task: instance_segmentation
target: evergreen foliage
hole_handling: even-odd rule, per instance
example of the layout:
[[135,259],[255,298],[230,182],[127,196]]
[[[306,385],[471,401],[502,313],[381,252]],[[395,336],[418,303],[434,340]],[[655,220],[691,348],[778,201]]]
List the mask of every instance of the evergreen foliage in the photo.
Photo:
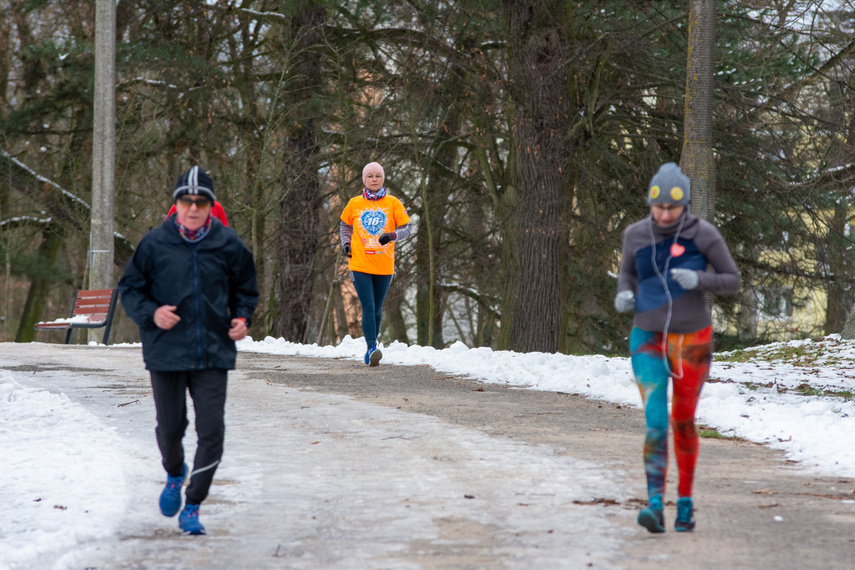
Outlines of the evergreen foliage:
[[[361,166],[374,159],[385,165],[389,190],[403,201],[413,219],[414,236],[397,247],[397,273],[387,300],[382,338],[442,347],[458,339],[471,346],[624,354],[630,322],[611,308],[623,228],[646,215],[645,186],[660,163],[681,160],[688,32],[686,7],[671,2],[610,0],[592,3],[479,0],[253,0],[213,3],[143,1],[118,3],[116,206],[117,277],[142,235],[165,218],[176,176],[194,163],[210,171],[232,226],[255,253],[263,297],[251,336],[272,334],[303,342],[360,334],[354,320],[345,318],[349,284],[338,252],[338,219],[346,200],[360,191]],[[721,1],[718,10],[713,142],[716,164],[716,220],[744,275],[741,295],[714,299],[722,341],[734,346],[838,331],[855,300],[851,285],[855,271],[850,223],[855,129],[852,117],[853,6],[845,1],[826,13],[823,4]],[[7,2],[0,27],[0,84],[0,249],[10,278],[0,275],[10,306],[2,339],[11,340],[33,320],[52,317],[86,278],[91,174],[94,2]],[[824,323],[808,330],[784,313],[825,304],[830,308]],[[134,340],[134,328],[118,318],[115,340]],[[528,76],[521,60],[543,68]],[[550,264],[529,263],[543,254]],[[513,9],[530,3],[528,15]],[[19,224],[25,218],[51,222]]]

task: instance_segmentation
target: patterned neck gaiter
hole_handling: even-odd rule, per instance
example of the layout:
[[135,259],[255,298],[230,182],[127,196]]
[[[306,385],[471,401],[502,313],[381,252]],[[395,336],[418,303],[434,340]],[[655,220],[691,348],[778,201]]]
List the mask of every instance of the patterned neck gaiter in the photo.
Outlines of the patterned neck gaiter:
[[363,189],[363,197],[368,200],[372,201],[376,201],[386,196],[386,192],[387,192],[385,187],[381,187],[376,193],[372,193],[366,188]]
[[175,216],[175,223],[182,238],[189,243],[197,243],[205,237],[210,229],[212,224],[212,218],[209,213],[206,223],[195,230],[190,230],[183,226],[178,220],[178,215]]

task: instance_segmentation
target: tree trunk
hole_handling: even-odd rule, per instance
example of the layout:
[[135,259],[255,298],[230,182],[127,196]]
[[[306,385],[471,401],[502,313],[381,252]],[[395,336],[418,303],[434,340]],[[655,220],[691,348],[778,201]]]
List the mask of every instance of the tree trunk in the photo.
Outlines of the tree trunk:
[[758,312],[757,308],[758,300],[754,289],[750,288],[743,288],[739,294],[741,301],[739,305],[739,311],[737,315],[737,335],[743,343],[750,344],[756,338],[757,334]]
[[835,246],[829,249],[827,265],[830,273],[826,290],[827,299],[824,329],[825,334],[835,334],[843,328],[847,320],[847,311],[851,304],[852,295],[851,262],[847,245],[848,240],[845,236],[847,224],[849,220],[849,202],[837,202],[834,206],[832,215],[828,222],[829,229],[826,241]]
[[[41,270],[33,275],[28,293],[19,323],[15,342],[32,342],[36,340],[34,326],[41,318],[41,312],[42,304],[49,294],[54,283],[50,278],[49,273]],[[63,225],[56,224],[46,230],[43,241],[39,247],[39,255],[50,267],[54,266],[62,243],[63,233]],[[53,318],[66,317],[71,312],[71,305],[62,308],[63,313],[54,316]],[[80,334],[85,335],[85,329]]]
[[424,208],[429,214],[420,216],[416,236],[416,321],[417,345],[443,348],[442,331],[442,290],[437,285],[441,278],[437,270],[441,253],[438,234],[434,225],[433,219],[442,219],[436,207],[436,195],[441,195],[441,192],[426,191],[424,195]]
[[283,194],[280,206],[282,233],[278,245],[279,274],[275,289],[276,310],[272,320],[274,334],[292,342],[302,342],[306,335],[315,274],[314,264],[320,238],[321,203],[319,173],[319,148],[316,140],[318,128],[314,100],[321,90],[322,80],[318,71],[322,66],[322,37],[326,8],[314,2],[307,2],[293,23],[292,29],[298,48],[295,56],[298,60],[293,84],[296,101],[289,132],[285,142],[283,173]]
[[463,106],[455,101],[467,88],[467,83],[458,61],[447,78],[438,89],[440,100],[450,102],[439,110],[439,120],[438,137],[433,141],[428,168],[427,186],[423,190],[423,201],[424,215],[420,216],[419,231],[416,236],[416,275],[417,343],[423,346],[444,347],[443,330],[444,303],[446,296],[442,287],[443,277],[441,269],[448,266],[443,262],[445,226],[443,222],[446,218],[446,207],[455,185],[455,180],[446,173],[455,171],[459,148],[451,142],[461,136],[461,127],[463,120]]
[[388,335],[392,340],[396,340],[405,344],[409,344],[406,322],[403,315],[402,306],[406,292],[397,278],[393,280],[384,304],[384,317],[383,322],[388,329]]
[[841,332],[841,337],[847,340],[851,340],[855,339],[855,309],[853,309],[848,316]]
[[10,18],[7,17],[0,19],[0,112],[4,113],[8,112],[6,108],[8,101],[8,90],[10,85],[9,78],[11,67],[10,34]]
[[[826,290],[827,296],[825,334],[832,334],[842,330],[845,338],[852,338],[855,333],[855,310],[845,318],[847,308],[851,306],[853,301],[853,241],[854,237],[846,231],[850,220],[850,200],[836,200],[833,215],[828,224],[829,228],[823,249],[828,251],[828,261],[824,264],[829,268],[830,278]],[[835,145],[831,150],[829,163],[831,167],[844,167],[850,162],[855,146],[855,119],[846,124],[847,114],[841,111],[846,108],[845,90],[841,90],[841,85],[833,82],[830,90],[840,95],[832,115],[847,133],[845,144]],[[845,180],[832,182],[844,196],[848,194],[849,182]]]
[[[517,245],[517,218],[515,214],[515,207],[517,203],[517,194],[514,186],[510,179],[510,173],[506,173],[506,179],[502,185],[502,192],[497,203],[497,216],[502,222],[501,254],[500,258],[501,316],[497,345],[500,350],[506,350],[510,348],[517,294],[521,277],[518,264],[519,249]],[[508,160],[509,165],[514,162],[513,156],[515,151],[512,146]]]
[[700,217],[712,221],[715,214],[716,181],[713,148],[712,131],[716,35],[716,0],[690,0],[689,27],[683,145],[680,166],[691,180],[691,210]]
[[568,111],[568,73],[567,4],[557,0],[503,0],[508,27],[508,90],[511,103],[510,118],[510,134],[514,150],[510,165],[512,182],[517,198],[511,214],[513,230],[516,234],[513,253],[518,270],[516,284],[507,291],[504,306],[513,305],[512,314],[503,309],[503,327],[510,327],[506,333],[510,350],[558,352],[562,319],[560,285],[563,253],[566,249],[567,237],[562,220],[566,174],[573,161],[573,146],[568,139],[571,115]]
[[335,292],[335,312],[336,334],[336,343],[340,342],[346,335],[350,334],[348,327],[347,316],[344,302],[344,298],[342,294],[342,288],[340,285]]

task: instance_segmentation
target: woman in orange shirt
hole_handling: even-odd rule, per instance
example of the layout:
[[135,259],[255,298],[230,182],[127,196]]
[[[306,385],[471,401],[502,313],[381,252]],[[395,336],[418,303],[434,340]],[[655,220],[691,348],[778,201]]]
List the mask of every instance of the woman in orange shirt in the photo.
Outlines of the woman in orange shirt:
[[394,274],[394,243],[410,236],[409,216],[400,200],[388,194],[384,184],[385,174],[381,165],[372,161],[364,167],[362,175],[364,186],[362,194],[350,200],[341,215],[340,232],[342,249],[349,260],[348,265],[353,282],[362,307],[362,328],[367,346],[364,362],[371,366],[378,366],[383,353],[376,346],[382,318],[382,305]]

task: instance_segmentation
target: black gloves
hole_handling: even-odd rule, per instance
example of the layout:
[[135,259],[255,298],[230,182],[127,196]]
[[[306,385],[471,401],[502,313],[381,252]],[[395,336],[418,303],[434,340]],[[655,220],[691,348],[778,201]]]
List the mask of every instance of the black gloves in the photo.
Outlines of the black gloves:
[[[378,241],[381,246],[383,246],[396,239],[398,237],[394,231],[390,233],[384,233],[379,236]],[[350,242],[342,244],[343,252],[344,256],[351,258],[352,256],[352,248]]]

